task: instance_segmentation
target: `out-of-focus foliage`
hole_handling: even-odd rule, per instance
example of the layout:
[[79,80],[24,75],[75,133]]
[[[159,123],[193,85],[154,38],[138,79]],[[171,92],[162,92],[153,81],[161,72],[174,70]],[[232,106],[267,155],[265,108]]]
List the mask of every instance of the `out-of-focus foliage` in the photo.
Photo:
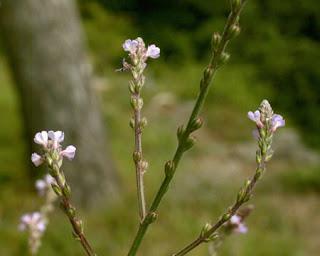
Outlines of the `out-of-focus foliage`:
[[[249,64],[253,66],[255,77],[260,83],[269,85],[268,91],[275,96],[271,99],[275,105],[290,115],[292,120],[300,129],[305,139],[311,146],[320,146],[320,137],[318,133],[320,129],[320,67],[320,17],[316,11],[320,8],[318,0],[268,1],[249,1],[243,15],[242,22],[243,33],[232,46],[233,62],[240,65]],[[119,59],[119,46],[125,31],[128,38],[140,35],[150,42],[156,42],[161,46],[163,58],[167,63],[183,65],[187,62],[202,61],[208,56],[210,38],[213,31],[222,28],[229,8],[227,1],[193,0],[166,1],[148,0],[100,0],[92,1],[82,0],[81,2],[83,16],[86,22],[93,51],[98,51],[99,61],[104,55],[102,50],[107,44],[112,55],[102,59],[106,61],[114,61]],[[90,22],[99,23],[103,26],[90,27]],[[112,25],[112,31],[105,30],[108,23]],[[250,84],[251,89],[256,84]],[[118,19],[113,19],[116,14]],[[97,27],[102,29],[97,32]],[[122,21],[119,17],[125,17]]]

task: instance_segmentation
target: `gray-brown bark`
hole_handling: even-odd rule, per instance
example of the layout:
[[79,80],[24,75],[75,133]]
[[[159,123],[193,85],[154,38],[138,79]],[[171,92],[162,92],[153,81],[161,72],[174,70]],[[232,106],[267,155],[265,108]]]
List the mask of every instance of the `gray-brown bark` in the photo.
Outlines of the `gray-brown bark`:
[[78,148],[76,158],[72,164],[66,164],[66,173],[70,177],[73,191],[77,199],[85,204],[96,202],[103,196],[110,197],[110,192],[115,191],[117,183],[117,177],[109,153],[106,149],[106,143],[105,129],[99,112],[95,96],[90,86],[90,65],[85,55],[84,40],[77,11],[75,0],[3,0],[0,7],[0,20],[1,36],[7,49],[8,57],[20,96],[27,138],[31,148],[32,139],[36,131],[45,130],[61,130],[65,131],[67,143],[73,144]]

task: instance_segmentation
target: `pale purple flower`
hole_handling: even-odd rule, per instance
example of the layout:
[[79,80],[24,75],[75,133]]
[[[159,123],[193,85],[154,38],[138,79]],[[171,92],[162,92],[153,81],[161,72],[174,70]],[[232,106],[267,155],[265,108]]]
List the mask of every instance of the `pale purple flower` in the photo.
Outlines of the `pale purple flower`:
[[237,215],[233,215],[230,219],[230,223],[234,225],[239,225],[241,222],[241,217]]
[[41,232],[45,232],[44,231],[46,227],[46,222],[40,212],[34,212],[34,213],[26,214],[22,216],[20,221],[19,230],[24,231],[28,229]]
[[60,152],[60,155],[67,158],[68,160],[72,160],[75,156],[76,151],[76,147],[75,147],[72,145],[69,146],[64,150]]
[[64,137],[64,133],[61,131],[49,131],[48,133],[48,137],[52,140],[53,146],[54,149],[58,148],[58,146],[59,146],[62,141],[63,143]]
[[230,218],[229,222],[231,225],[233,231],[239,233],[243,233],[241,234],[247,233],[248,229],[244,223],[242,222],[243,220],[244,219],[240,216],[236,214],[234,215]]
[[248,232],[248,229],[246,225],[242,223],[241,223],[237,226],[238,227],[233,230],[238,233],[244,234]]
[[35,186],[38,192],[42,197],[50,187],[55,181],[53,177],[51,175],[47,174],[48,175],[45,175],[43,179],[40,179],[36,181]]
[[272,116],[271,123],[271,131],[274,132],[279,128],[285,126],[285,121],[281,115],[275,114]]
[[46,131],[42,131],[37,133],[36,134],[34,138],[34,142],[40,145],[44,145],[42,146],[47,147],[48,141],[48,133]]
[[31,160],[36,167],[40,166],[44,161],[44,160],[39,154],[35,153],[33,153],[31,157]]
[[256,123],[256,125],[260,128],[264,127],[263,126],[263,122],[262,124],[260,117],[261,119],[261,115],[259,110],[254,111],[256,112],[249,111],[248,114],[248,118]]
[[137,51],[138,45],[139,44],[137,40],[135,40],[127,39],[123,44],[123,49],[128,52],[131,52],[129,53],[133,54]]
[[146,54],[146,56],[154,59],[158,58],[160,55],[160,48],[153,44],[149,46],[148,46]]

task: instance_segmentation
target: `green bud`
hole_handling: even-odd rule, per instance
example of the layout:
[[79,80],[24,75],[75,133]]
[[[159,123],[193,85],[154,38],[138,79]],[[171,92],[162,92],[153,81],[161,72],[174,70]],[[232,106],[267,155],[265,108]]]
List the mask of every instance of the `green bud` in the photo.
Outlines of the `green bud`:
[[133,154],[133,159],[135,163],[136,161],[136,163],[140,161],[141,161],[142,157],[142,156],[141,152],[135,151]]
[[135,85],[131,80],[129,83],[129,89],[130,93],[134,94],[135,92]]
[[135,127],[135,122],[134,118],[131,118],[129,124],[129,125],[133,130]]
[[62,194],[60,187],[56,184],[54,183],[52,183],[51,186],[53,190],[57,196],[61,196]]
[[204,79],[207,80],[212,76],[213,72],[213,70],[212,69],[208,67],[208,69],[207,67],[204,71]]
[[206,243],[211,242],[215,240],[219,237],[218,233],[214,233],[212,234],[207,238],[203,241],[206,242],[208,242]]
[[194,145],[196,141],[195,137],[191,136],[189,136],[189,137],[185,142],[183,146],[184,151],[186,151],[192,148]]
[[131,97],[131,105],[133,109],[137,110],[141,110],[143,106],[143,99],[141,98]]
[[195,131],[201,128],[203,124],[203,120],[200,118],[196,118],[198,119],[195,119],[191,122],[190,129],[191,132]]
[[75,217],[76,211],[76,209],[75,208],[71,206],[71,207],[67,209],[68,212],[71,217]]
[[224,51],[221,55],[220,61],[220,65],[222,65],[228,62],[230,58],[230,54],[225,52]]
[[167,161],[165,165],[165,172],[166,176],[172,176],[174,172],[175,168],[174,163],[171,159],[170,161]]
[[259,164],[260,164],[262,160],[261,152],[262,151],[258,150],[256,152],[256,163]]
[[144,160],[145,161],[140,161],[140,166],[143,172],[144,172],[148,169],[149,165],[149,163],[148,162]]
[[240,34],[240,30],[241,30],[239,25],[235,24],[231,26],[230,29],[229,34],[229,38],[231,39],[239,35]]
[[203,237],[212,227],[213,226],[209,223],[206,223],[202,229],[201,232],[200,236]]
[[212,44],[212,49],[215,50],[219,47],[221,40],[221,35],[217,32],[216,32],[212,35],[211,46]]
[[147,126],[148,122],[147,123],[147,118],[143,117],[140,122],[140,129],[142,130]]
[[226,213],[221,217],[224,222],[229,220],[231,216],[230,213]]
[[149,212],[145,218],[144,222],[145,222],[149,224],[154,223],[152,222],[156,221],[157,217],[157,213],[155,212]]
[[178,127],[177,132],[177,136],[179,142],[182,138],[184,134],[185,130],[184,131],[184,126],[182,125]]
[[63,188],[63,193],[66,197],[70,197],[71,193],[71,189],[69,185],[66,183],[65,184]]

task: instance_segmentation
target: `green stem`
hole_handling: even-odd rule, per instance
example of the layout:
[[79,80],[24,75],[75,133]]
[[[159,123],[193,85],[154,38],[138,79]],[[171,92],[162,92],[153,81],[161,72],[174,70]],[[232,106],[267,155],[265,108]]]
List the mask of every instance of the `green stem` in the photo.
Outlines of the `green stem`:
[[[232,10],[229,16],[222,35],[221,40],[219,44],[212,52],[212,56],[208,65],[205,71],[202,79],[200,85],[200,91],[197,97],[196,102],[186,127],[179,141],[178,146],[175,153],[172,161],[173,167],[170,173],[167,173],[153,201],[149,210],[149,214],[156,212],[163,198],[166,193],[171,182],[174,176],[174,174],[185,151],[185,147],[192,131],[192,125],[196,119],[197,119],[205,101],[207,95],[210,88],[211,81],[212,81],[215,73],[220,66],[221,59],[227,45],[231,38],[230,32],[233,25],[237,25],[240,13],[244,5],[245,1],[241,1],[240,7]],[[135,256],[138,250],[150,224],[153,223],[145,219],[140,225],[131,247],[127,255],[130,256]]]
[[201,244],[207,242],[207,241],[210,237],[212,235],[222,226],[234,215],[236,214],[236,213],[243,204],[249,200],[249,196],[252,194],[253,190],[265,169],[266,169],[265,165],[265,161],[263,163],[259,165],[255,173],[251,179],[249,185],[246,186],[242,199],[237,199],[234,204],[230,207],[228,209],[219,219],[212,227],[212,228],[205,233],[201,235],[188,245],[178,252],[172,255],[173,256],[181,256],[185,255],[197,247]]

